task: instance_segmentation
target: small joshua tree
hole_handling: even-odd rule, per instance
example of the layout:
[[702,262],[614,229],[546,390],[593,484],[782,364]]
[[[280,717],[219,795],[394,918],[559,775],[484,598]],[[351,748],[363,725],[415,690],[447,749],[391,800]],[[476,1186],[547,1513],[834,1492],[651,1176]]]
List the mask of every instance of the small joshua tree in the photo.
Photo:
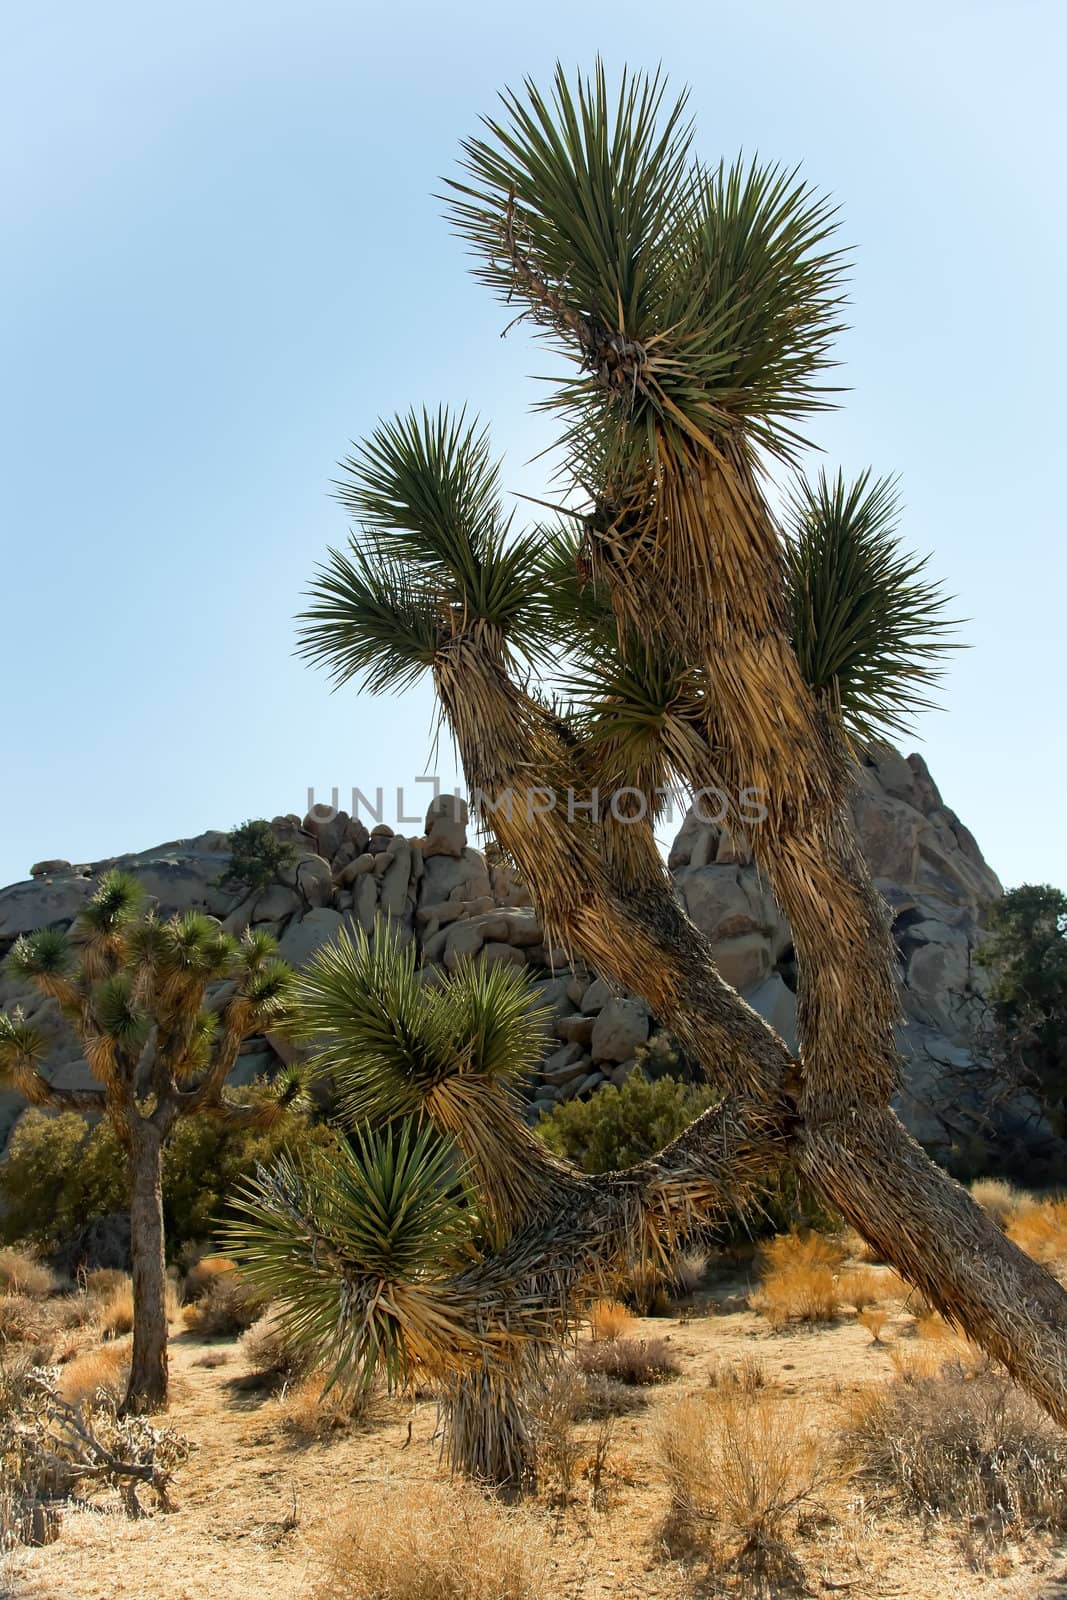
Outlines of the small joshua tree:
[[[280,1020],[293,984],[293,972],[276,954],[275,940],[251,930],[238,942],[209,917],[194,912],[162,921],[143,909],[143,891],[135,879],[115,871],[104,878],[67,933],[49,928],[18,938],[7,959],[7,971],[55,1001],[76,1036],[98,1087],[68,1090],[52,1084],[41,1069],[47,1040],[17,1012],[0,1015],[0,1073],[35,1105],[107,1116],[128,1154],[134,1310],[133,1356],[124,1410],[136,1414],[164,1407],[169,1397],[161,1154],[179,1119],[200,1113],[252,1124],[268,1122],[300,1093],[300,1078],[290,1073],[278,1080],[270,1102],[241,1106],[224,1097],[224,1086],[245,1038]],[[206,1003],[209,984],[229,984],[218,1010]]]
[[[410,1387],[417,1379],[435,1381],[442,1399],[446,1452],[455,1468],[512,1490],[529,1480],[534,1462],[528,1403],[543,1364],[556,1353],[565,1323],[545,1305],[529,1304],[522,1332],[489,1349],[464,1326],[478,1311],[477,1267],[521,1225],[549,1222],[570,1173],[523,1120],[515,1088],[543,1052],[548,1016],[524,974],[510,968],[466,965],[440,984],[424,982],[413,953],[383,924],[372,943],[361,933],[320,950],[300,976],[289,1028],[317,1048],[310,1070],[328,1076],[341,1131],[335,1148],[283,1159],[238,1192],[225,1244],[255,1286],[279,1301],[277,1316],[293,1344],[343,1385],[357,1385],[378,1368],[391,1386]],[[474,1270],[467,1293],[441,1294],[442,1279]]]

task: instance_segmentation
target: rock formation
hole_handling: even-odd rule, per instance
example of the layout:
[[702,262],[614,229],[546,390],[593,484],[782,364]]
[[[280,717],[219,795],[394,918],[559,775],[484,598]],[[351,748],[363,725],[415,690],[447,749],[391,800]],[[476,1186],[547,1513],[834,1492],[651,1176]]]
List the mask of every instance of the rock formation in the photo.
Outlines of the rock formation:
[[[469,957],[526,968],[554,1018],[552,1046],[526,1088],[532,1115],[560,1100],[586,1094],[605,1081],[621,1083],[638,1063],[652,1073],[674,1063],[668,1045],[640,997],[615,993],[603,980],[546,946],[528,891],[505,864],[469,844],[466,805],[446,794],[431,803],[423,837],[407,838],[323,807],[273,820],[275,831],[294,846],[294,860],[266,890],[249,895],[219,885],[229,860],[227,834],[213,831],[137,854],[81,866],[53,859],[34,866],[30,880],[0,891],[0,957],[22,931],[69,924],[104,871],[116,866],[137,875],[163,915],[193,909],[207,911],[236,933],[253,924],[277,935],[285,959],[298,966],[346,926],[372,931],[384,915],[417,947],[429,979]],[[900,1112],[918,1137],[937,1150],[962,1143],[983,1125],[983,1067],[970,1042],[981,1013],[983,978],[974,961],[984,909],[1002,890],[971,835],[942,801],[922,758],[885,750],[860,768],[853,804],[859,834],[880,891],[890,906],[900,967],[902,1007],[901,1043],[907,1067]],[[721,971],[793,1046],[795,973],[789,928],[746,853],[722,829],[690,812],[669,856],[669,866],[689,915],[712,942]],[[46,1069],[61,1083],[74,1083],[86,1070],[53,1005],[0,977],[0,1007],[22,1003],[29,1019],[55,1041]],[[238,1082],[272,1071],[294,1048],[278,1037],[248,1040],[237,1067]],[[10,1094],[0,1102],[0,1147],[20,1106]]]

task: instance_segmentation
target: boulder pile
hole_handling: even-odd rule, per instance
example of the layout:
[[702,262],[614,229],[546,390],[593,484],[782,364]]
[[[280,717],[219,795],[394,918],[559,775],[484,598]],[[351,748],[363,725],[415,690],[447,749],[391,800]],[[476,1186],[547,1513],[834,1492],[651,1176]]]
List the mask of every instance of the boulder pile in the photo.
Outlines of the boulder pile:
[[[528,890],[505,863],[469,843],[467,807],[453,795],[440,795],[431,803],[422,837],[409,838],[326,807],[273,819],[273,831],[293,847],[293,860],[265,890],[246,894],[220,884],[229,862],[228,834],[214,832],[86,866],[55,859],[36,864],[29,880],[0,891],[0,958],[22,931],[69,924],[106,870],[117,866],[138,877],[163,914],[196,909],[217,917],[230,932],[261,926],[277,936],[284,958],[298,967],[346,926],[372,933],[383,917],[416,947],[429,982],[467,958],[524,968],[552,1015],[554,1038],[525,1090],[531,1114],[610,1082],[620,1085],[631,1071],[684,1070],[642,998],[617,992],[596,974],[547,945]],[[899,1109],[916,1136],[935,1148],[957,1143],[979,1118],[983,1066],[971,1042],[982,1009],[983,973],[974,962],[984,910],[1002,889],[970,833],[944,804],[922,758],[886,750],[861,766],[852,804],[859,834],[878,887],[890,907],[900,968],[902,1015],[900,1038],[907,1068]],[[709,937],[723,975],[795,1046],[796,971],[789,927],[746,851],[718,826],[690,811],[668,857],[677,892],[694,922]],[[22,1003],[29,1019],[55,1042],[45,1070],[63,1085],[83,1082],[86,1070],[53,1004],[0,977],[0,1007]],[[282,1038],[268,1036],[247,1041],[235,1071],[236,1082],[271,1073],[295,1048]],[[21,1106],[16,1096],[0,1097],[0,1149]]]

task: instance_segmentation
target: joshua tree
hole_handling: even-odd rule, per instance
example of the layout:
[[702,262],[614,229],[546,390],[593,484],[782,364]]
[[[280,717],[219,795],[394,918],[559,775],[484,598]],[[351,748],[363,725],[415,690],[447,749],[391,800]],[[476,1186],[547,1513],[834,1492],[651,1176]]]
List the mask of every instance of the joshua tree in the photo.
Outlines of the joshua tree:
[[[524,974],[509,968],[465,965],[435,987],[422,981],[414,952],[385,927],[371,943],[361,932],[320,950],[300,976],[290,1029],[318,1049],[314,1065],[329,1081],[335,1121],[350,1137],[300,1163],[287,1159],[236,1197],[227,1241],[262,1288],[295,1312],[293,1334],[325,1358],[333,1378],[349,1384],[376,1361],[391,1382],[403,1384],[428,1369],[441,1383],[447,1453],[456,1467],[514,1489],[528,1479],[531,1469],[530,1382],[560,1344],[558,1330],[528,1330],[521,1362],[482,1361],[478,1341],[435,1292],[442,1276],[455,1275],[533,1221],[550,1222],[546,1202],[571,1176],[521,1117],[515,1087],[543,1051],[548,1018]],[[354,1259],[373,1264],[379,1281],[396,1287],[381,1298],[367,1276],[352,1277],[347,1266]],[[345,1316],[338,1318],[337,1292],[344,1281]]]
[[[135,878],[109,872],[66,934],[50,928],[18,938],[7,959],[7,970],[56,1002],[76,1037],[98,1086],[78,1090],[56,1087],[40,1069],[48,1043],[19,1013],[0,1015],[0,1071],[32,1104],[108,1117],[128,1155],[134,1316],[132,1364],[123,1410],[135,1413],[163,1408],[168,1400],[168,1372],[164,1240],[161,1175],[163,1149],[179,1118],[201,1113],[248,1124],[267,1122],[300,1094],[300,1078],[291,1072],[277,1079],[272,1099],[243,1107],[223,1092],[244,1038],[279,1020],[294,978],[269,936],[250,931],[238,943],[213,918],[193,913],[161,922],[141,909],[143,893]],[[218,1010],[206,1003],[208,985],[228,985]]]
[[[411,1332],[411,1359],[441,1373],[471,1339],[484,1372],[506,1372],[524,1342],[561,1329],[599,1273],[740,1206],[774,1167],[789,1162],[953,1322],[1004,1363],[1062,1422],[1067,1422],[1067,1298],[911,1140],[888,1105],[898,1080],[893,949],[884,908],[870,883],[846,808],[856,746],[898,728],[927,697],[947,642],[942,596],[896,539],[893,485],[870,477],[796,480],[778,519],[765,498],[767,462],[793,467],[801,445],[794,424],[832,403],[822,381],[841,316],[843,269],[831,206],[791,174],[758,165],[708,171],[693,159],[682,103],[665,109],[662,83],[629,79],[612,100],[599,69],[593,82],[504,97],[505,117],[466,147],[464,180],[453,185],[452,216],[479,258],[476,271],[573,361],[573,376],[545,403],[562,417],[563,525],[517,533],[504,511],[486,436],[462,419],[411,415],[380,427],[347,462],[339,496],[358,521],[349,550],[331,552],[303,619],[303,650],[341,682],[399,691],[428,671],[489,826],[526,877],[553,940],[644,997],[723,1097],[654,1161],[594,1180],[558,1168],[530,1172],[541,1193],[526,1219],[463,1271],[417,1282],[454,1332],[438,1345]],[[761,794],[769,814],[760,826],[733,815],[792,923],[799,962],[801,1048],[797,1060],[716,972],[708,947],[677,906],[652,836],[658,804],[668,786]],[[359,1292],[376,1309],[360,1325],[360,1348],[373,1351],[372,1324],[388,1315],[396,1339],[409,1340],[402,1288],[337,1237],[335,1294]],[[313,1195],[275,1191],[256,1222],[267,1238],[289,1205],[314,1229]],[[533,789],[602,797],[601,812],[527,802]],[[530,685],[545,672],[563,678],[566,711]]]

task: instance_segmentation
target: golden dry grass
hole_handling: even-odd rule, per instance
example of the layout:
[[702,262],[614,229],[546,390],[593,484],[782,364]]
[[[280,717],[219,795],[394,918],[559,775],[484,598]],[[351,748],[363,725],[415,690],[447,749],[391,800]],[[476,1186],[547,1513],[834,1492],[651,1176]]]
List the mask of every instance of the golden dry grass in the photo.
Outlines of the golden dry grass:
[[384,1395],[380,1388],[372,1386],[364,1390],[345,1391],[337,1387],[326,1390],[324,1377],[320,1374],[304,1378],[286,1391],[278,1404],[283,1428],[296,1441],[307,1443],[329,1439],[357,1427],[369,1427],[382,1420],[388,1411]]
[[1035,1260],[1051,1267],[1067,1263],[1067,1200],[1062,1199],[1031,1201],[1015,1209],[1006,1226],[1008,1237]]
[[129,1281],[129,1274],[123,1270],[115,1268],[96,1268],[84,1274],[84,1290],[87,1295],[106,1299],[113,1291]]
[[330,1534],[321,1551],[321,1569],[311,1588],[311,1600],[543,1600],[547,1585],[547,1554],[543,1535],[533,1522],[506,1517],[498,1507],[475,1490],[458,1485],[424,1484],[374,1497],[362,1497],[358,1508]]
[[591,1338],[595,1340],[611,1341],[622,1337],[633,1325],[634,1320],[631,1314],[621,1302],[615,1300],[603,1299],[594,1303],[589,1312],[588,1319]]
[[29,1251],[17,1246],[0,1247],[0,1294],[14,1294],[32,1298],[43,1298],[55,1292],[57,1287],[56,1275]]
[[887,1279],[887,1275],[871,1267],[848,1269],[840,1275],[838,1286],[842,1302],[853,1306],[858,1313],[890,1297],[893,1286]]
[[842,1240],[808,1232],[792,1231],[772,1239],[762,1250],[760,1285],[750,1298],[750,1304],[777,1332],[794,1322],[831,1323],[839,1312],[841,1301],[838,1269],[844,1259],[845,1249]]
[[99,1393],[103,1393],[116,1403],[122,1398],[128,1377],[131,1349],[129,1341],[124,1339],[96,1347],[77,1355],[64,1366],[59,1378],[57,1388],[62,1398],[73,1404],[79,1404]]
[[873,1343],[878,1344],[882,1342],[881,1336],[887,1320],[888,1314],[884,1308],[869,1305],[858,1311],[857,1322],[869,1332]]
[[780,1593],[779,1586],[801,1584],[804,1572],[791,1546],[790,1525],[799,1511],[831,1477],[831,1460],[821,1436],[806,1423],[801,1409],[774,1388],[720,1387],[679,1403],[661,1419],[655,1434],[658,1462],[670,1496],[669,1536],[671,1528],[698,1542],[715,1571],[733,1574],[748,1592]]
[[[97,1322],[100,1331],[105,1337],[116,1338],[132,1332],[134,1324],[134,1308],[132,1279],[124,1274],[102,1301]],[[166,1316],[168,1323],[175,1321],[181,1310],[178,1291],[174,1283],[168,1278],[166,1288]]]

